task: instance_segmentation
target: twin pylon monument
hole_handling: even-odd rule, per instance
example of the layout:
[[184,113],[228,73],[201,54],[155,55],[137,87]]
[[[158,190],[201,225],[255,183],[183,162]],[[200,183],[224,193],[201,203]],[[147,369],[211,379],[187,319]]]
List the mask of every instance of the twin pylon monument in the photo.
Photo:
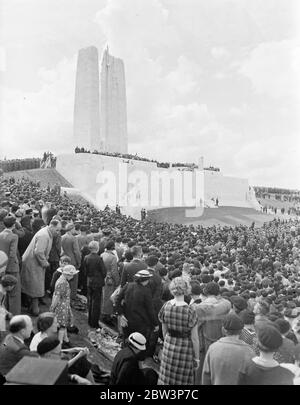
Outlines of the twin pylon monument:
[[127,117],[126,88],[124,64],[122,60],[109,54],[108,46],[104,51],[102,57],[101,65],[99,67],[99,61],[98,50],[95,46],[80,49],[78,55],[76,81],[74,115],[74,146],[83,147],[91,151],[96,151],[115,152],[124,154],[128,152]]

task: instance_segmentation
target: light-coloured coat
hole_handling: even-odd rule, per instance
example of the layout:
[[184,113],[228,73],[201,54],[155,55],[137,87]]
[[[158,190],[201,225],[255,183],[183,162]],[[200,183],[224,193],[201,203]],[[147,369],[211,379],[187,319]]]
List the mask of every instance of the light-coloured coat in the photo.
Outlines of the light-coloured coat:
[[203,368],[202,383],[204,385],[237,385],[240,372],[244,370],[248,361],[255,357],[255,353],[248,344],[231,336],[227,336],[220,339],[210,346],[206,355]]
[[22,292],[33,298],[43,297],[45,293],[44,289],[45,279],[45,269],[49,266],[48,260],[49,254],[52,246],[53,238],[48,226],[43,228],[35,234],[28,247],[22,257],[22,263],[21,280]]
[[0,250],[5,252],[8,257],[8,262],[6,268],[6,273],[14,275],[15,273],[19,273],[19,263],[17,255],[18,245],[18,236],[8,229],[4,229],[0,234]]
[[113,305],[110,299],[111,294],[113,293],[120,283],[120,278],[118,270],[118,264],[117,266],[118,261],[116,255],[111,251],[106,251],[101,254],[103,261],[107,271],[107,275],[105,281],[105,286],[103,287],[102,304],[102,311],[101,311],[103,315],[112,315],[113,311]]
[[7,293],[7,309],[14,315],[20,314],[21,310],[21,292],[20,273],[17,246],[18,248],[18,235],[12,231],[8,229],[4,229],[0,234],[0,249],[6,253],[8,257],[8,262],[5,270],[6,274],[10,274],[17,279],[17,283],[13,289]]

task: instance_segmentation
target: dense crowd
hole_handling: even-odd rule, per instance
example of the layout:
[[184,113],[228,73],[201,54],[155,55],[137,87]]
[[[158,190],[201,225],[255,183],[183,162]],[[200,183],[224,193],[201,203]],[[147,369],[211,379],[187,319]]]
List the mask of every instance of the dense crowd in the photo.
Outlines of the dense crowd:
[[56,158],[53,153],[48,151],[49,152],[44,152],[43,156],[41,160],[40,167],[43,168],[55,168],[56,166]]
[[91,152],[88,150],[82,147],[76,147],[75,149],[75,153],[89,153],[107,156],[123,158],[124,159],[129,159],[148,162],[157,163],[158,167],[169,168],[171,164],[167,163],[159,162],[155,160],[146,158],[145,157],[141,157],[136,154],[126,154],[117,152],[99,151],[93,150],[95,151]]
[[28,170],[40,168],[55,168],[56,164],[56,158],[53,153],[48,151],[43,154],[42,158],[34,158],[12,159],[8,159],[0,160],[0,169],[4,172],[10,172],[15,171]]
[[255,193],[257,198],[264,198],[274,199],[279,201],[288,202],[296,204],[300,204],[300,191],[296,190],[292,190],[276,188],[262,187],[254,187]]
[[[117,157],[125,159],[129,159],[148,162],[155,163],[157,164],[157,167],[165,168],[174,167],[182,168],[197,169],[198,167],[199,166],[194,163],[174,163],[158,162],[157,160],[149,159],[144,157],[138,156],[136,153],[135,155],[131,154],[124,154],[116,152],[98,151],[94,150],[96,151],[91,152],[83,147],[76,147],[75,149],[75,153],[90,153],[102,155],[106,156]],[[207,167],[209,168],[204,168],[204,170],[207,170],[219,172],[221,170],[218,168],[216,168],[212,166]]]
[[13,159],[9,160],[5,159],[0,161],[0,170],[1,168],[3,172],[9,172],[23,170],[27,170],[39,168],[40,166],[41,159],[37,158],[29,158],[25,159]]
[[287,214],[288,216],[293,215],[299,217],[300,215],[300,206],[298,207],[282,207],[282,208],[271,206],[273,205],[264,205],[264,201],[260,201],[258,200],[261,206],[261,211],[264,213],[278,215],[280,214],[283,215]]
[[[0,218],[0,320],[2,343],[0,350],[0,373],[4,378],[24,356],[47,358],[62,358],[70,348],[69,331],[75,327],[73,312],[78,292],[87,297],[89,327],[97,329],[100,320],[117,329],[122,348],[114,358],[109,384],[117,385],[156,384],[164,385],[273,384],[299,384],[300,292],[300,223],[296,220],[274,220],[259,228],[254,226],[208,227],[151,222],[146,218],[139,221],[110,209],[99,211],[87,203],[77,202],[25,179],[19,180],[7,179],[5,185],[10,194],[6,201],[1,201]],[[93,384],[92,366],[87,359],[87,349],[75,349],[68,361],[69,383]],[[47,296],[52,298],[49,312],[41,313],[41,301]],[[37,333],[32,337],[32,320],[27,314],[37,318]]]

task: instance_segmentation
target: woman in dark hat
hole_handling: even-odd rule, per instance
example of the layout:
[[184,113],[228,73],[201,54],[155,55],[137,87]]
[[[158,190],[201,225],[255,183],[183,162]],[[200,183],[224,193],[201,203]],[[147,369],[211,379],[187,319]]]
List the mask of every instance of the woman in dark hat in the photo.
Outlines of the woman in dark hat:
[[145,336],[147,340],[147,353],[148,355],[149,339],[152,332],[158,332],[158,320],[155,312],[150,288],[148,287],[149,281],[152,276],[148,270],[139,270],[134,277],[134,282],[127,283],[121,290],[116,300],[116,309],[118,314],[121,315],[121,321],[125,340],[132,332],[138,332]]

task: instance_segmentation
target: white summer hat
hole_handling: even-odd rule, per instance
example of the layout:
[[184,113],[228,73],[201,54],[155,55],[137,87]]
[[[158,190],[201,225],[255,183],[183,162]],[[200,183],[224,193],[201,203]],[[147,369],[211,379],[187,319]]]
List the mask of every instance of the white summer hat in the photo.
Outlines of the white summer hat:
[[142,334],[138,332],[134,332],[129,336],[128,341],[129,341],[131,345],[140,350],[146,350],[146,339]]
[[69,276],[73,275],[72,276],[77,274],[78,272],[79,274],[79,270],[75,270],[77,269],[72,265],[66,265],[66,266],[58,270],[60,272],[65,275],[71,275]]
[[137,272],[134,276],[134,277],[138,279],[147,280],[151,278],[152,276],[152,274],[147,270],[141,270]]

